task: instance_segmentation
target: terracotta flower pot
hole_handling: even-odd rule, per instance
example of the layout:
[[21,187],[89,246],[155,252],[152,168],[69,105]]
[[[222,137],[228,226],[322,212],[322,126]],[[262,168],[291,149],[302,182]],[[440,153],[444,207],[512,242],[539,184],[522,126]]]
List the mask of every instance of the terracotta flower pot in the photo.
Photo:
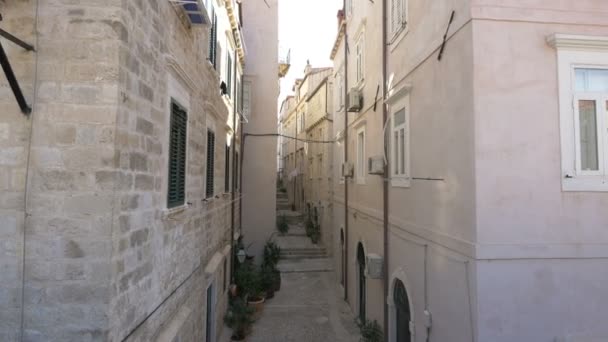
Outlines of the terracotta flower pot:
[[252,316],[252,320],[256,321],[260,318],[263,311],[264,304],[265,300],[264,296],[259,297],[261,298],[250,298],[248,301],[248,306],[252,307],[255,310]]

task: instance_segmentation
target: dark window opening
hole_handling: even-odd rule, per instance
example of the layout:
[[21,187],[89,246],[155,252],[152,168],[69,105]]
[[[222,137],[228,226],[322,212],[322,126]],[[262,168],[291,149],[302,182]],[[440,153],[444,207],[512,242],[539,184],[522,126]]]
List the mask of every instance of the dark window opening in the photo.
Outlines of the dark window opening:
[[184,204],[185,200],[186,157],[187,117],[187,112],[175,102],[171,102],[170,130],[169,162],[168,169],[168,183],[167,206],[169,208],[177,207]]
[[214,131],[208,130],[207,135],[207,159],[206,182],[206,198],[211,198],[214,194],[214,184],[215,152],[215,136]]

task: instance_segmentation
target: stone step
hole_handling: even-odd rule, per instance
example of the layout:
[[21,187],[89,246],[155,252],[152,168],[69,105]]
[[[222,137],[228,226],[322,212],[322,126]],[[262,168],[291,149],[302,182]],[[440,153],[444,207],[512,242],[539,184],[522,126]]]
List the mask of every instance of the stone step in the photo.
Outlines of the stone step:
[[311,254],[301,255],[297,254],[289,255],[281,255],[280,260],[294,260],[315,259],[323,259],[329,257],[324,253],[322,253],[317,255],[315,254]]
[[278,263],[277,267],[280,272],[284,273],[307,272],[329,272],[333,270],[333,263],[332,259],[328,258],[317,258],[315,259],[294,259],[282,260]]
[[287,253],[285,254],[281,253],[280,258],[283,259],[290,259],[288,258],[294,259],[311,258],[328,257],[327,253],[323,252],[318,252],[320,253]]
[[317,248],[312,247],[314,248],[286,248],[281,250],[281,254],[311,254],[322,253],[326,253],[326,248],[321,247]]

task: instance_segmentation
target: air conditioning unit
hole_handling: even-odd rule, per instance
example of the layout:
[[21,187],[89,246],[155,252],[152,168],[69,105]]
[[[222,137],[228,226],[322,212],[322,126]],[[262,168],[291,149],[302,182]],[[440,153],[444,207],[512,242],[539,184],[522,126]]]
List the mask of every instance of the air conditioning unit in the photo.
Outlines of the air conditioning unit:
[[381,279],[383,274],[383,259],[380,255],[370,253],[366,257],[366,277],[373,279]]
[[383,156],[373,156],[368,159],[368,174],[377,175],[384,175],[384,169],[385,165]]
[[348,111],[351,112],[358,112],[361,110],[363,102],[363,97],[360,89],[354,88],[352,88],[349,93],[348,96]]
[[354,166],[351,162],[347,162],[342,164],[342,177],[348,178],[349,176],[351,179],[354,175]]

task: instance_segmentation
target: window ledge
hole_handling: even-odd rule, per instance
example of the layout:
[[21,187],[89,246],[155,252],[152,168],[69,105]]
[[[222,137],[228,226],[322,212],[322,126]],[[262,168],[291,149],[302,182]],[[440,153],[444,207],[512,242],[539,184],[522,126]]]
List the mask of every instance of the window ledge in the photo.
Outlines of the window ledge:
[[608,192],[608,180],[602,177],[577,177],[573,178],[567,178],[562,181],[562,190],[565,192]]
[[391,179],[391,186],[396,187],[406,188],[410,188],[411,186],[411,182],[410,178],[405,177],[393,176]]
[[392,34],[391,39],[390,47],[390,51],[393,52],[397,47],[409,31],[409,25],[406,24],[405,27]]
[[164,209],[162,212],[162,217],[165,218],[170,218],[179,214],[186,211],[190,206],[188,204],[184,204],[179,206],[171,208]]

